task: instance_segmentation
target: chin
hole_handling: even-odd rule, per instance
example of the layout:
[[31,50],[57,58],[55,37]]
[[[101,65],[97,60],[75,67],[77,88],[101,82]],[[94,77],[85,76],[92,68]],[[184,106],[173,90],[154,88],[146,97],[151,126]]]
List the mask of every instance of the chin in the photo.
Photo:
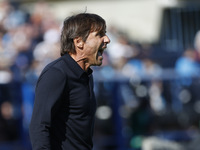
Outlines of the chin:
[[101,63],[99,64],[97,65],[100,66],[103,64]]

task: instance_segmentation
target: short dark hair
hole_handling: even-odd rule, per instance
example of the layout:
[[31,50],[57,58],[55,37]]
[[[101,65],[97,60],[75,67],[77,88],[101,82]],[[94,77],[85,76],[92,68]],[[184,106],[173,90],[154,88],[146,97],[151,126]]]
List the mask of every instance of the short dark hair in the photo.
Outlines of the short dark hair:
[[81,39],[85,42],[87,40],[89,33],[96,31],[99,33],[101,32],[105,32],[106,28],[106,24],[104,19],[98,15],[94,14],[86,13],[79,13],[81,14],[74,15],[65,19],[63,23],[63,26],[61,34],[61,40],[60,38],[61,44],[61,56],[65,54],[65,53],[69,53],[76,54],[76,52],[73,40],[78,37],[83,38]]

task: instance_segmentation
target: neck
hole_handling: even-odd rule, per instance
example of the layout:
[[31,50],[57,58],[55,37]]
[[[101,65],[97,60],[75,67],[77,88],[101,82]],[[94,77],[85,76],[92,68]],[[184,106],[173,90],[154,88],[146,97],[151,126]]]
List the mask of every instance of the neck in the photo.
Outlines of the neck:
[[87,72],[90,66],[86,61],[86,59],[79,56],[75,54],[69,54],[78,64],[83,70]]

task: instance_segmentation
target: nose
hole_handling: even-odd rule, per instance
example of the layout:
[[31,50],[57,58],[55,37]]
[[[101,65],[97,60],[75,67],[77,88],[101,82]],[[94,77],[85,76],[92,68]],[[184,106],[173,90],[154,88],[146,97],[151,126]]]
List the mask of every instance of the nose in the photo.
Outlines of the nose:
[[106,35],[105,34],[104,41],[107,45],[108,44],[110,43],[110,40],[108,36]]

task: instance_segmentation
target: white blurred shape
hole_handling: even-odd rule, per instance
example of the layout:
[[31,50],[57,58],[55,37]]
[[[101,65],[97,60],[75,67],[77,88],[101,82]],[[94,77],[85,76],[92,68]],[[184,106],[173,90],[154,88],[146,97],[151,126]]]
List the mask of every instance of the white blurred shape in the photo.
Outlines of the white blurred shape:
[[182,90],[179,94],[179,98],[182,103],[188,103],[191,99],[191,93],[187,90],[186,89]]
[[106,120],[110,118],[112,114],[112,111],[110,107],[106,106],[99,106],[97,109],[96,113],[96,117],[99,119],[104,120]]
[[1,72],[0,70],[0,84],[6,84],[10,82],[11,82],[12,78],[12,74],[10,72],[2,70]]
[[137,96],[140,97],[145,97],[147,94],[147,90],[146,86],[140,85],[138,87],[137,85],[136,91],[135,91]]

